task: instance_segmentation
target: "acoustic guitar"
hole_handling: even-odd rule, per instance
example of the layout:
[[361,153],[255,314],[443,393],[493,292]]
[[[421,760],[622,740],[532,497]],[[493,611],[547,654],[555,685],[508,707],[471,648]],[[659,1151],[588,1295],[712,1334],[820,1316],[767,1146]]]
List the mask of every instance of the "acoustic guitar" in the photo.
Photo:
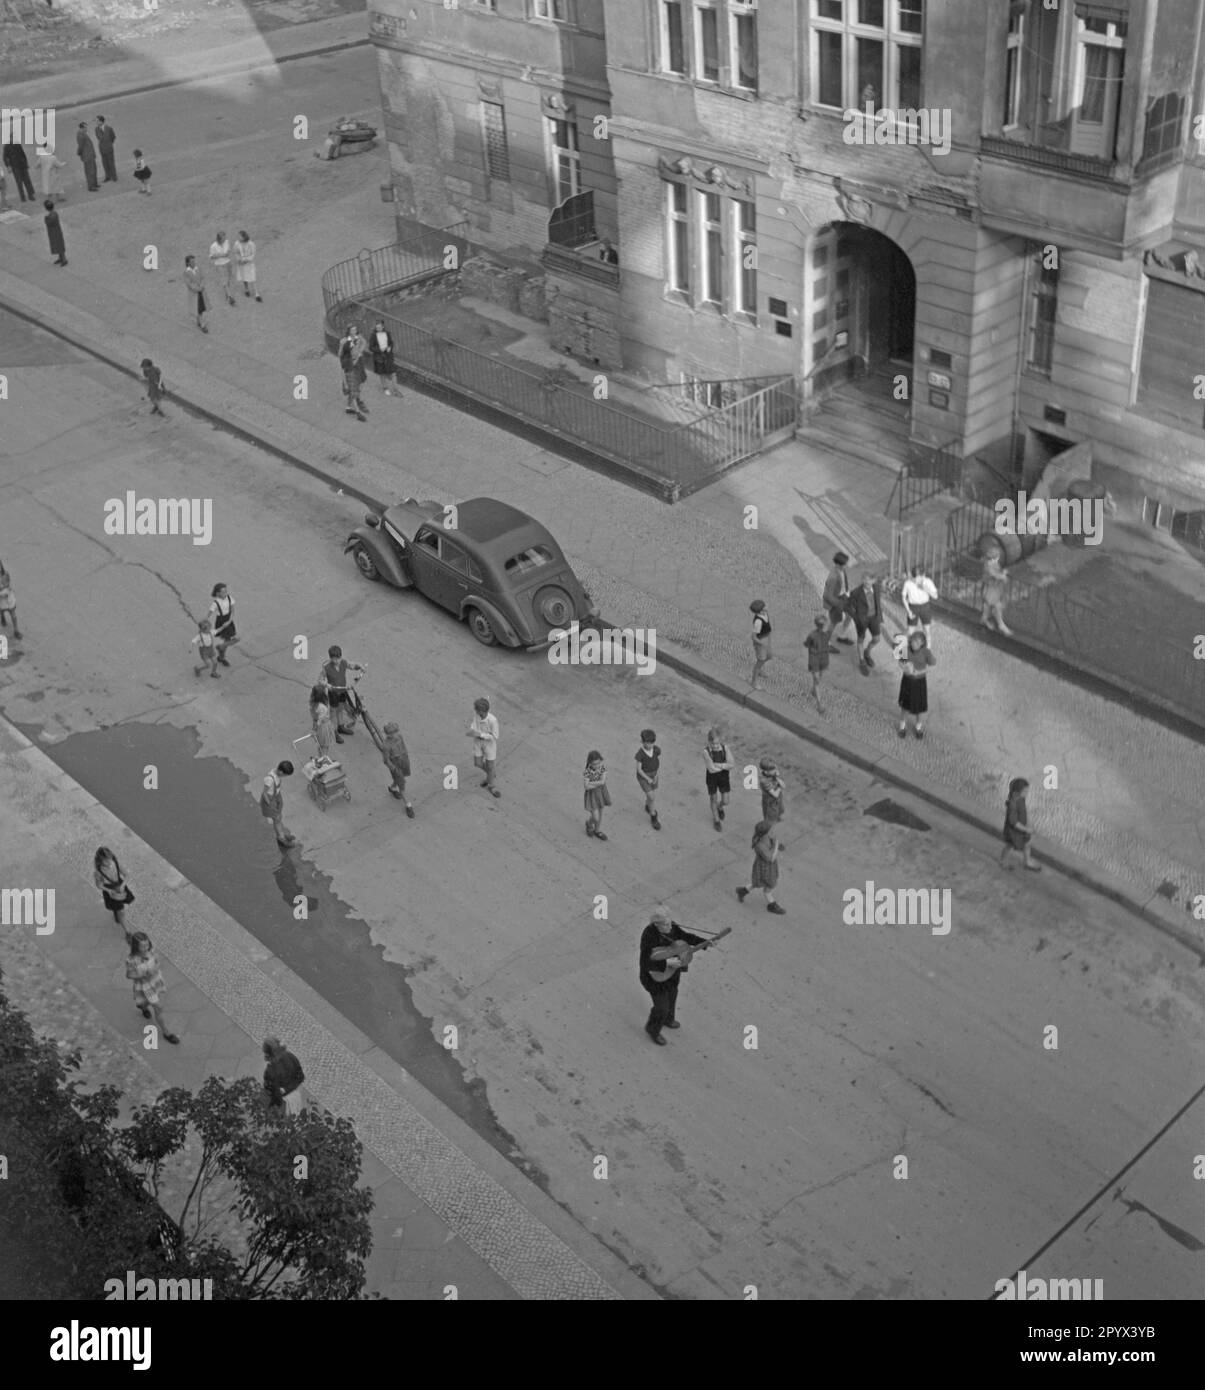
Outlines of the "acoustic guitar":
[[732,932],[732,927],[722,929],[713,937],[697,945],[676,941],[666,946],[655,948],[651,955],[651,959],[665,962],[665,968],[661,973],[649,971],[651,978],[658,983],[668,982],[679,970],[684,970],[689,964],[695,952],[710,947]]

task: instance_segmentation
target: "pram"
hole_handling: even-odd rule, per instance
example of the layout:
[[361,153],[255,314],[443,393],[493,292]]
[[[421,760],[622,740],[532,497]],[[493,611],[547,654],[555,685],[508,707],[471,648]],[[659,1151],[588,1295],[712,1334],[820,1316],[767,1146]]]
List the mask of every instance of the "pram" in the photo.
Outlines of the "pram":
[[324,813],[330,800],[340,798],[351,801],[351,795],[341,763],[328,758],[319,757],[308,760],[303,766],[303,770],[311,797]]

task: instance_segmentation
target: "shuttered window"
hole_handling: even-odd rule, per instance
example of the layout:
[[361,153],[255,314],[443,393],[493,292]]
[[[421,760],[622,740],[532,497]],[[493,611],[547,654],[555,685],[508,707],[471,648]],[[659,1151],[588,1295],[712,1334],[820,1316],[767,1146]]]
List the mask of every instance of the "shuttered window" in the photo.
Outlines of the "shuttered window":
[[1200,431],[1205,424],[1205,402],[1194,399],[1194,379],[1205,360],[1205,292],[1150,278],[1144,331],[1138,397],[1139,406],[1178,424]]

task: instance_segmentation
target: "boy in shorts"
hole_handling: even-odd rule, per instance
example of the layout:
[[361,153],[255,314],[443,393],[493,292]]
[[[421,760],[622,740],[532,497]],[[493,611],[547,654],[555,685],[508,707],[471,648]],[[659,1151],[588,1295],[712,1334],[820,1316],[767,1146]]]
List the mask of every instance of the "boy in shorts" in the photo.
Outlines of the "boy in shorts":
[[198,622],[198,634],[192,640],[191,645],[197,647],[197,654],[200,664],[194,666],[194,675],[199,677],[208,665],[212,678],[219,678],[217,651],[211,624],[207,617]]
[[645,795],[645,809],[655,830],[661,830],[661,825],[655,803],[655,794],[659,784],[659,774],[661,750],[656,744],[656,733],[650,729],[646,729],[641,732],[641,746],[634,756],[638,765],[637,776],[638,783]]
[[829,664],[829,640],[827,615],[821,613],[815,617],[813,630],[807,637],[804,644],[808,651],[808,668],[812,683],[811,692],[820,714],[825,714],[820,694],[821,677]]

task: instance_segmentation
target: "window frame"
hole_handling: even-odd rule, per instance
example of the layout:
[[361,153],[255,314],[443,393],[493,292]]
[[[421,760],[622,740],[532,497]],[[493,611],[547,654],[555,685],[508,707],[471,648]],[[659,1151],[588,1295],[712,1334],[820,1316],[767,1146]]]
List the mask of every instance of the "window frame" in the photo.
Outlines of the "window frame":
[[[545,22],[572,25],[576,22],[573,10],[573,0],[530,0],[531,8],[531,17]],[[559,8],[563,13],[555,13]],[[546,12],[541,12],[541,5]]]
[[[685,11],[690,8],[690,0],[658,0],[658,70],[663,74],[687,78],[690,74],[690,63],[687,46],[687,27]],[[671,7],[678,14],[678,42],[681,54],[682,68],[674,68],[670,66],[672,51],[669,20]]]
[[[548,169],[554,208],[559,207],[582,191],[580,138],[575,116],[567,114],[563,117],[545,116]],[[562,161],[569,174],[570,192],[561,197],[562,181]],[[560,127],[564,129],[569,143],[565,145],[560,144],[558,137]]]
[[[483,159],[486,175],[489,180],[508,184],[510,180],[509,157],[509,147],[504,103],[481,98],[480,103],[480,116],[483,152]],[[500,137],[500,148],[497,144],[491,145],[491,129],[486,113],[492,110],[498,113],[499,124],[494,134]],[[500,158],[497,162],[502,172],[495,171],[495,152],[500,149]]]
[[[669,180],[665,182],[666,194],[666,222],[667,244],[666,279],[667,292],[692,302],[693,276],[692,243],[690,224],[690,188],[684,183]],[[675,207],[675,194],[679,189],[682,194],[683,207]],[[678,246],[679,229],[684,229],[684,247],[680,250]]]
[[[730,320],[750,326],[757,326],[758,270],[756,263],[747,270],[744,265],[745,248],[757,246],[757,197],[739,196],[732,191],[703,186],[690,180],[664,178],[666,259],[664,277],[664,297],[698,310],[708,310]],[[718,204],[718,216],[711,216],[714,209],[713,198]]]
[[[714,90],[747,97],[757,96],[760,84],[760,55],[757,26],[760,0],[657,0],[654,71]],[[737,19],[753,23],[754,85],[746,85],[741,79],[740,56],[740,26]],[[715,15],[715,76],[707,76],[704,69],[704,14]],[[681,40],[682,68],[672,67],[670,11],[677,13]]]
[[1022,9],[1010,15],[1006,41],[1004,110],[1002,120],[1002,131],[1017,129],[1023,124],[1022,118],[1023,74],[1028,11]]
[[[730,198],[730,215],[732,223],[733,269],[730,291],[733,312],[755,321],[757,313],[757,279],[758,269],[756,261],[757,240],[756,199]],[[754,264],[751,271],[745,267],[744,263],[747,247],[755,251]],[[747,283],[745,276],[752,274],[752,293],[746,296]],[[746,227],[743,221],[745,208],[749,210],[751,225]]]
[[[723,313],[725,308],[725,212],[723,195],[711,190],[696,188],[694,192],[696,209],[698,260],[700,272],[700,293],[697,307],[711,306]],[[708,216],[709,201],[713,199],[719,204],[717,215],[714,219]],[[712,249],[718,242],[718,259],[712,264]]]
[[[883,25],[864,24],[856,15],[855,8],[861,0],[844,0],[841,19],[822,16],[819,11],[822,0],[808,0],[808,58],[809,104],[822,111],[844,113],[853,110],[862,112],[865,106],[859,76],[859,40],[882,44],[884,61],[881,71],[884,90],[877,92],[874,101],[875,110],[887,109],[897,112],[908,109],[900,99],[900,64],[898,54],[900,48],[920,49],[920,89],[915,109],[921,109],[924,96],[924,35],[927,15],[921,0],[921,27],[919,32],[900,27],[900,0],[883,0]],[[821,34],[837,35],[840,39],[841,106],[820,102],[821,81]]]
[[[1026,351],[1026,371],[1048,377],[1052,374],[1061,278],[1061,247],[1059,253],[1059,265],[1052,271],[1042,265],[1042,249],[1034,253],[1034,277],[1032,283]],[[1050,305],[1049,311],[1044,310],[1043,305]]]

